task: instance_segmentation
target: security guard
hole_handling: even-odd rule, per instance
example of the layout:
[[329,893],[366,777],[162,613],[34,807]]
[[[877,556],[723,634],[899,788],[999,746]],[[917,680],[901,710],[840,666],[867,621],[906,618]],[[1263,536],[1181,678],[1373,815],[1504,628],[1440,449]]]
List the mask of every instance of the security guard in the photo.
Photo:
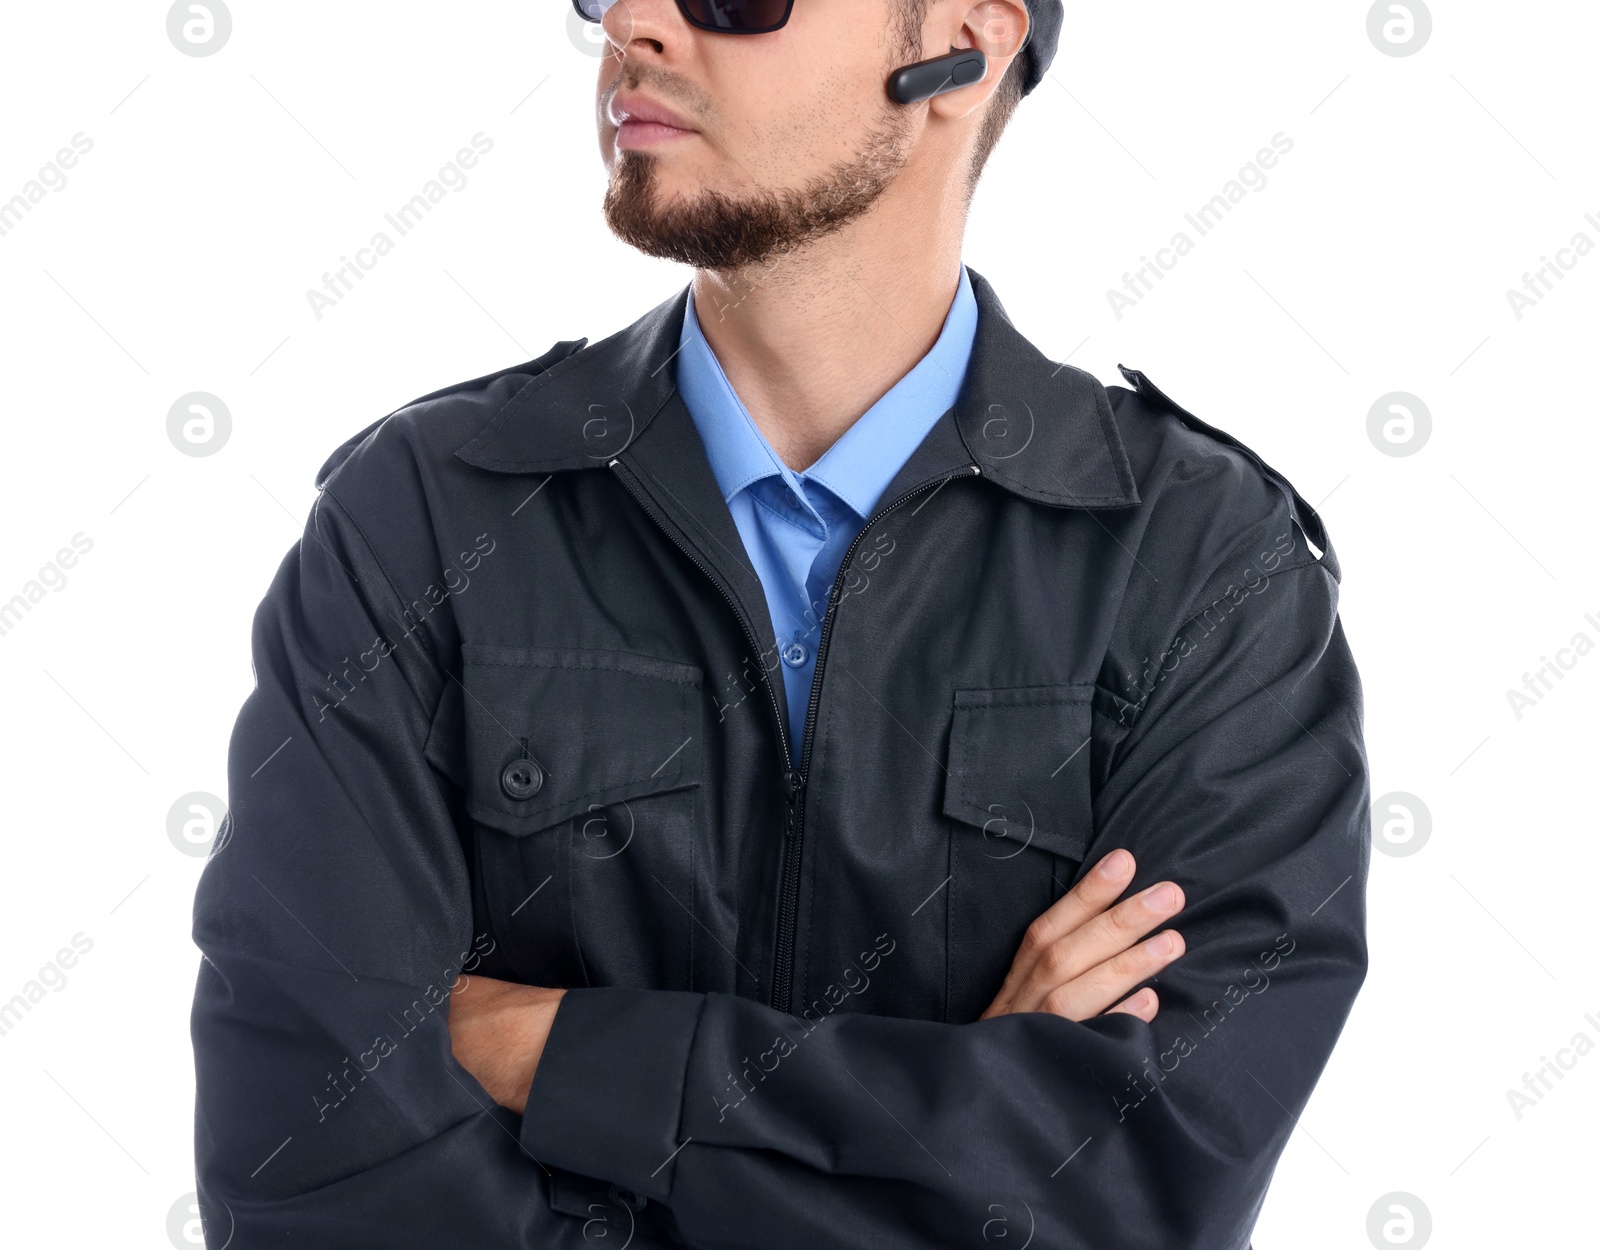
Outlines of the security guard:
[[1131,370],[1112,388],[1035,350],[959,252],[968,196],[1011,110],[1044,76],[1062,29],[1060,0],[574,0],[607,39],[598,92],[608,223],[627,242],[692,266],[694,282],[624,330],[419,399],[353,435],[326,462],[305,536],[284,561],[254,622],[256,683],[230,743],[230,819],[199,884],[194,935],[204,954],[194,1011],[200,1197],[212,1246],[573,1248],[607,1235],[620,1245],[782,1248],[975,1246],[1002,1236],[1053,1247],[1240,1247],[1365,974],[1366,777],[1358,678],[1337,617],[1338,563],[1320,519],[1279,474]]

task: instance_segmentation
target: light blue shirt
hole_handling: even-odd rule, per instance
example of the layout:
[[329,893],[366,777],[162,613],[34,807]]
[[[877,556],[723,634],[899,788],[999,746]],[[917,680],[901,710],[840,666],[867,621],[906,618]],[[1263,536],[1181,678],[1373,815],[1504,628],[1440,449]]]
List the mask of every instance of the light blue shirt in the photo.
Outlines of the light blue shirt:
[[969,363],[979,312],[964,265],[959,286],[940,335],[930,352],[806,470],[798,473],[785,465],[746,411],[705,338],[690,294],[676,361],[676,384],[704,443],[712,469],[766,596],[781,660],[791,738],[797,756],[801,749],[819,639],[832,587],[845,554],[891,482],[942,415],[954,405]]

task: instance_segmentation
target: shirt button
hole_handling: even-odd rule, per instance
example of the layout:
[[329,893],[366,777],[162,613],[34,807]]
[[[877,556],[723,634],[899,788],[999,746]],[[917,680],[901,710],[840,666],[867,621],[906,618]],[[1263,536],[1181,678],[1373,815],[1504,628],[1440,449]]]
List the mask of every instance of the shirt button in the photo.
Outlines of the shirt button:
[[782,649],[781,656],[784,662],[792,668],[798,668],[804,665],[808,658],[808,651],[804,644],[798,641],[793,641]]
[[523,801],[536,795],[542,787],[544,776],[540,765],[529,759],[517,759],[505,766],[500,777],[501,787],[506,796],[517,801]]

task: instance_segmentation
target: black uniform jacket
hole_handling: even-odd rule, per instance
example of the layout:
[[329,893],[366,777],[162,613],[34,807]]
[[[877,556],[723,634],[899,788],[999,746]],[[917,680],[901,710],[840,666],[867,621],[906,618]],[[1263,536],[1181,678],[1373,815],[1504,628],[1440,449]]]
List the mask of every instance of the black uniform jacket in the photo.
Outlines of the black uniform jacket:
[[[304,536],[284,561],[253,623],[254,686],[230,741],[230,814],[198,887],[193,936],[204,954],[194,1008],[199,1189],[211,1245],[501,1250],[605,1244],[815,1250],[820,1247],[1244,1247],[1280,1153],[1326,1062],[1364,976],[1368,801],[1358,678],[1336,613],[1338,566],[1318,516],[1255,454],[1177,407],[1136,371],[1125,390],[1046,359],[1013,328],[990,286],[974,274],[980,322],[964,391],[900,472],[844,562],[822,632],[804,752],[788,739],[774,632],[760,587],[673,379],[683,293],[601,343],[563,342],[538,360],[416,400],[351,438],[328,459]],[[1169,877],[1186,890],[1185,955],[1159,977],[1157,1019],[1016,1014],[980,1022],[1033,918],[1115,847],[1137,856],[1138,887]],[[495,1106],[450,1052],[449,989],[462,972],[567,988],[522,1117]]]

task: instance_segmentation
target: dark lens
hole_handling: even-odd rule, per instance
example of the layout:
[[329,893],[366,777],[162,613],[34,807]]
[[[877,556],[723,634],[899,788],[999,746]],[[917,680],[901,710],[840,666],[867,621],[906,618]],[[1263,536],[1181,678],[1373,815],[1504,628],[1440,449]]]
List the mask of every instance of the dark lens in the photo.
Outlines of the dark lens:
[[588,21],[598,23],[602,21],[605,12],[615,0],[573,0],[574,6],[581,17]]
[[680,8],[692,23],[701,28],[729,33],[761,33],[777,29],[787,20],[792,0],[679,0]]

